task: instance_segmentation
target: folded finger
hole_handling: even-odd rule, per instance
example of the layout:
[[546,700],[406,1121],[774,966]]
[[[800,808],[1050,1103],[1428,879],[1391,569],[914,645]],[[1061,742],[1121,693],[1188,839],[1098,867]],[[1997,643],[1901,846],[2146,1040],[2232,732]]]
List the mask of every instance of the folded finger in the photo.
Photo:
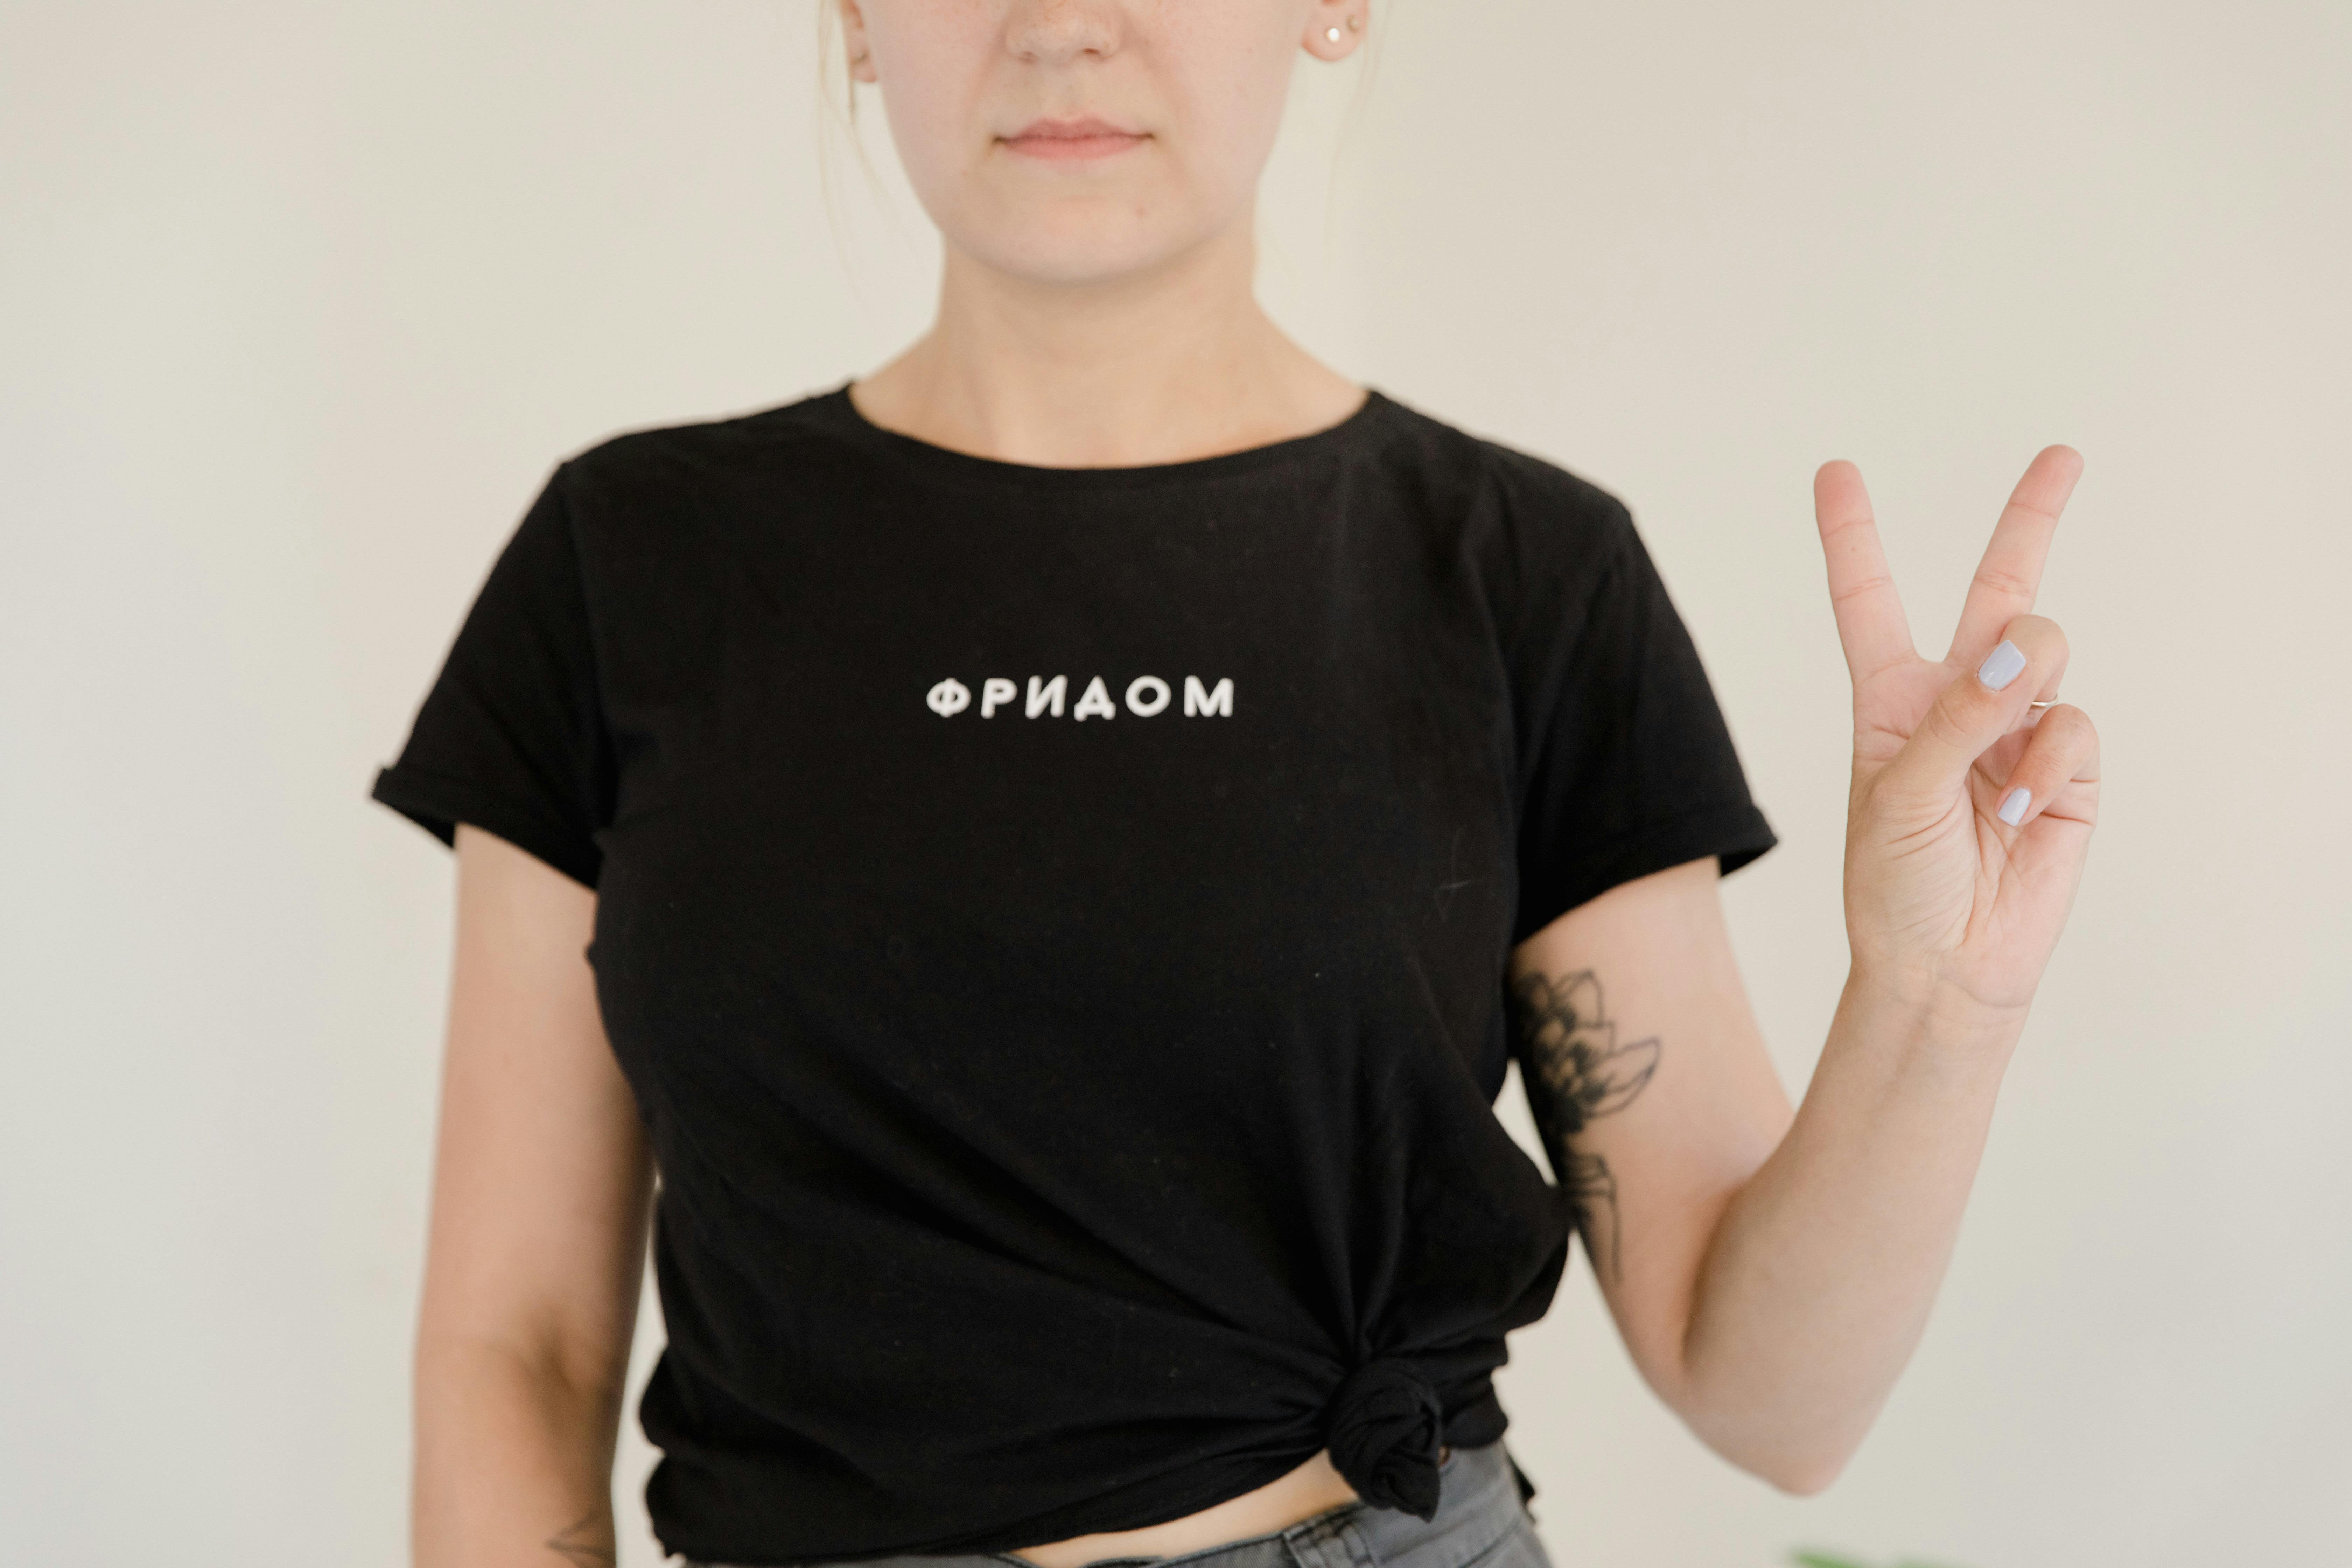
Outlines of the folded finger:
[[2038,690],[2054,689],[2069,658],[2066,641],[2056,623],[2042,616],[2016,616],[2004,628],[2001,639],[1975,668],[1957,674],[1937,696],[1886,771],[1889,784],[1930,798],[1948,799],[1987,750],[2023,721]]
[[2068,784],[2097,780],[2099,746],[2096,731],[2085,711],[2072,705],[2059,705],[2044,711],[2000,792],[1995,815],[2006,827],[2019,831],[2047,809]]

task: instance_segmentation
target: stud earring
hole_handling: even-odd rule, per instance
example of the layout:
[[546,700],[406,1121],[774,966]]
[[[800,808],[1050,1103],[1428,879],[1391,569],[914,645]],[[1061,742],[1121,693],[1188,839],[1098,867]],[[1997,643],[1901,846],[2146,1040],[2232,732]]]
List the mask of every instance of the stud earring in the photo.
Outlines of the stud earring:
[[1360,16],[1351,12],[1347,18],[1347,26],[1351,31],[1360,31],[1362,25],[1362,19]]
[[1328,28],[1325,35],[1327,41],[1335,44],[1341,42],[1343,36],[1339,26],[1335,26]]

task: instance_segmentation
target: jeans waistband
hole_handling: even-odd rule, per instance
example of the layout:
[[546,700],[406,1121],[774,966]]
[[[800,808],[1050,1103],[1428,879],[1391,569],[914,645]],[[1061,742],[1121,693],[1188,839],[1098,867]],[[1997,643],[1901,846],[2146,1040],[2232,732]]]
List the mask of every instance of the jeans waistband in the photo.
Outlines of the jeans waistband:
[[[1500,1440],[1477,1448],[1456,1448],[1442,1462],[1440,1500],[1431,1520],[1355,1500],[1277,1531],[1171,1556],[1109,1557],[1091,1561],[1084,1568],[1463,1568],[1528,1521],[1526,1502],[1534,1490]],[[907,1555],[815,1566],[819,1568],[1032,1568],[1010,1552]],[[688,1560],[684,1568],[735,1568],[731,1564]]]

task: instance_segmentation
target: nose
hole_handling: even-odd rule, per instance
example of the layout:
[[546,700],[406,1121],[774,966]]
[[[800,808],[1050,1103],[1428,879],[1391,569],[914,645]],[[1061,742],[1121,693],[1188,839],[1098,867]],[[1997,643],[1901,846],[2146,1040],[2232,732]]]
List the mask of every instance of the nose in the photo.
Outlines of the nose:
[[1053,66],[1066,65],[1087,56],[1105,59],[1118,49],[1124,26],[1118,0],[1016,0],[1006,26],[1006,47],[1014,57],[1027,63]]

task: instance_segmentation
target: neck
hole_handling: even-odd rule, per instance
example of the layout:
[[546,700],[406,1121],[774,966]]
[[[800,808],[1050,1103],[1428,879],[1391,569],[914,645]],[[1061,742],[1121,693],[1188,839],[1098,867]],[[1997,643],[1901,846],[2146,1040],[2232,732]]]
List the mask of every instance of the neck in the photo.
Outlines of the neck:
[[1362,401],[1360,389],[1304,353],[1265,313],[1254,294],[1255,239],[1246,226],[1241,226],[1148,269],[1101,280],[1058,282],[1015,276],[950,247],[946,254],[939,316],[930,331],[888,364],[856,384],[852,399],[872,422],[940,446],[1000,460],[1055,467],[1120,467],[1189,460],[1307,434],[1344,419]]

